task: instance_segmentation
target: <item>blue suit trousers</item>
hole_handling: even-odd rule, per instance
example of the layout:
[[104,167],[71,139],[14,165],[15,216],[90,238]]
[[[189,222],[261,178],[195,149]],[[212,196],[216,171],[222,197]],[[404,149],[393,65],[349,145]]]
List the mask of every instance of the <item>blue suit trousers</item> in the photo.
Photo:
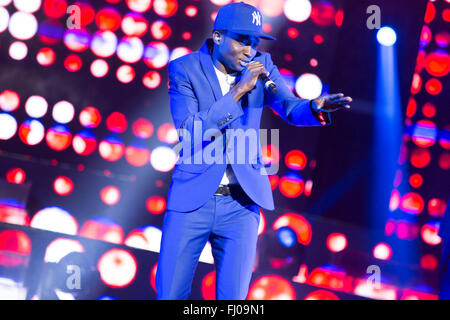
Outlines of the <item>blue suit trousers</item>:
[[196,210],[188,212],[182,212],[170,210],[166,211],[163,223],[161,246],[158,262],[156,277],[157,300],[184,300],[189,297],[193,278],[201,252],[208,240],[210,241],[216,270],[216,299],[233,300],[244,300],[247,295],[255,258],[260,216],[260,207],[246,196],[218,195],[213,195],[206,203]]

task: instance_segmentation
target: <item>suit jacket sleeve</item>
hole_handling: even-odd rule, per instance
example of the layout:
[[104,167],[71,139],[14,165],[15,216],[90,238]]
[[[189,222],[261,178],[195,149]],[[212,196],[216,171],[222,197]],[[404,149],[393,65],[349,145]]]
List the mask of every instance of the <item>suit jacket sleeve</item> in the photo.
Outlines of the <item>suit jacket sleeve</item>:
[[[224,128],[243,114],[242,108],[234,99],[230,92],[229,92],[215,102],[209,108],[199,111],[199,103],[195,94],[192,88],[191,82],[182,61],[174,61],[170,62],[168,70],[169,74],[169,92],[171,113],[177,130],[185,130],[194,137],[194,124],[197,132],[200,123],[202,128],[201,132],[202,136],[205,140]],[[204,134],[206,130],[210,130],[206,136]]]
[[270,54],[267,54],[264,65],[269,73],[269,78],[275,82],[278,90],[277,94],[266,93],[264,103],[264,105],[268,105],[285,121],[295,126],[318,126],[331,124],[330,114],[325,112],[317,113],[313,111],[310,104],[310,100],[296,97],[285,83],[277,67],[272,60]]

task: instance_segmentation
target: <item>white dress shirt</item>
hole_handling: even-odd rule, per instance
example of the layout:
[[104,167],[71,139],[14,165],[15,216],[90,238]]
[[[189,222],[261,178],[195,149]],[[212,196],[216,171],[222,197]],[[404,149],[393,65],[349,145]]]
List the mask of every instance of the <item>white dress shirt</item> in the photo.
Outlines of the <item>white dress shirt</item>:
[[[234,85],[236,77],[228,74],[226,74],[217,69],[213,64],[221,89],[223,95],[227,94]],[[220,183],[222,185],[234,184],[238,184],[238,182],[230,165],[231,164],[227,164],[227,167],[225,172]]]

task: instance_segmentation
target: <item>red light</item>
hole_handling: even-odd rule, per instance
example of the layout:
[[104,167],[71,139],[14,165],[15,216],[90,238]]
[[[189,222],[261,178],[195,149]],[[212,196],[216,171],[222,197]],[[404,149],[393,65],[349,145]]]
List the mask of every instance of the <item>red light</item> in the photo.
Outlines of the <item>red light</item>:
[[98,126],[100,124],[101,120],[101,115],[98,109],[94,107],[90,106],[85,108],[80,112],[79,119],[81,125],[88,128],[94,128]]
[[82,27],[86,26],[92,22],[94,20],[95,16],[95,11],[94,9],[89,3],[85,2],[78,1],[73,4],[80,9],[80,22]]
[[411,94],[415,95],[416,94],[420,91],[422,83],[422,80],[419,74],[415,73],[414,72],[412,83],[411,90]]
[[400,205],[401,210],[405,211],[406,212],[414,214],[418,214],[423,211],[424,207],[424,203],[423,199],[419,194],[412,192],[411,192],[404,195],[401,200]]
[[185,8],[185,14],[189,17],[193,17],[197,15],[198,11],[198,10],[195,6],[191,5]]
[[340,300],[338,296],[332,292],[331,291],[321,290],[317,290],[312,292],[311,292],[303,299],[306,300]]
[[433,104],[432,104],[428,102],[422,107],[422,112],[426,117],[430,118],[434,117],[436,113],[436,109]]
[[53,186],[54,190],[58,195],[65,196],[71,193],[73,190],[74,185],[71,179],[67,177],[62,176],[60,177],[59,177],[54,180],[54,184]]
[[417,108],[417,104],[414,98],[412,97],[410,97],[407,107],[406,114],[407,117],[412,117],[416,112]]
[[423,183],[423,179],[421,175],[417,173],[410,176],[409,181],[410,185],[415,188],[419,188],[422,184]]
[[300,150],[291,150],[286,154],[285,158],[285,162],[287,166],[291,169],[296,170],[300,170],[304,169],[307,163],[307,158],[305,154]]
[[160,196],[152,196],[147,200],[146,205],[148,211],[153,214],[160,214],[164,212],[166,208],[166,199]]
[[216,299],[215,294],[215,290],[216,276],[215,271],[208,273],[202,280],[201,286],[201,290],[202,296],[204,300],[214,300]]
[[293,213],[286,213],[277,218],[274,222],[272,226],[273,230],[278,230],[278,229],[286,226],[290,228],[295,231],[297,238],[298,243],[306,246],[310,243],[312,236],[312,229],[309,223],[306,218],[305,218],[299,214]]
[[441,77],[447,75],[450,69],[450,58],[448,54],[448,53],[441,51],[435,51],[427,55],[426,60],[425,67],[426,65],[426,70],[433,76],[437,77]]
[[434,270],[436,269],[438,265],[438,261],[436,257],[434,255],[430,254],[425,254],[427,255],[422,256],[420,260],[420,264],[422,268],[429,270]]
[[431,216],[439,218],[443,217],[446,209],[446,202],[440,199],[434,198],[430,200],[429,200],[427,208],[428,208],[428,212]]
[[314,35],[313,39],[315,43],[320,44],[322,44],[324,41],[324,39],[322,35],[318,34]]
[[26,176],[25,172],[23,169],[19,168],[15,168],[8,170],[6,174],[6,178],[8,182],[18,184],[22,184],[25,182]]
[[165,21],[159,20],[157,21],[156,21],[151,25],[150,30],[152,37],[156,39],[157,40],[164,40],[168,38],[171,35],[172,31],[170,27]]
[[48,130],[45,137],[47,143],[50,148],[57,151],[61,151],[69,147],[71,143],[72,139],[72,135],[71,134],[65,126],[61,125],[55,125]]
[[450,167],[450,153],[444,152],[446,153],[442,153],[439,158],[439,167],[444,170],[448,170]]
[[95,19],[95,21],[99,29],[102,31],[108,30],[113,31],[117,30],[120,26],[121,22],[122,19],[120,14],[116,9],[111,7],[107,7],[102,9],[97,12]]
[[327,246],[330,251],[335,252],[339,252],[343,250],[347,247],[347,239],[344,234],[338,233],[331,233],[327,238]]
[[258,279],[254,281],[249,290],[247,298],[249,300],[296,300],[296,295],[295,290],[291,284],[288,280],[280,276],[276,275],[266,275],[268,276],[263,276]]
[[300,177],[293,174],[286,174],[288,175],[284,176],[280,179],[279,188],[280,192],[285,196],[289,198],[294,198],[299,197],[302,193],[304,189],[304,182]]
[[271,184],[271,189],[274,190],[277,186],[279,182],[279,178],[278,175],[270,175],[269,178],[270,186]]
[[185,32],[182,34],[182,38],[185,40],[187,40],[191,39],[191,33],[189,32]]
[[27,259],[26,258],[30,255],[32,246],[29,238],[24,232],[16,230],[5,230],[0,233],[0,265],[5,266],[12,267],[27,263]]
[[434,95],[435,95],[439,94],[442,90],[443,87],[441,81],[437,79],[433,78],[433,79],[428,80],[425,85],[426,90],[429,94]]
[[55,61],[56,56],[54,51],[50,48],[43,48],[39,50],[36,56],[36,58],[37,62],[41,65],[46,66],[52,65]]
[[118,203],[120,199],[121,196],[120,191],[117,187],[113,186],[107,186],[102,189],[100,193],[101,200],[106,204],[110,206],[112,206]]
[[439,224],[435,222],[430,222],[425,224],[424,224],[421,229],[421,235],[424,242],[429,245],[439,245],[442,241],[441,237],[438,235],[439,229]]
[[154,12],[163,17],[168,17],[173,16],[176,12],[178,8],[178,4],[177,0],[154,0],[153,5]]
[[154,89],[158,87],[161,83],[161,77],[159,73],[157,71],[151,70],[144,75],[142,79],[144,86],[150,89]]
[[4,90],[0,95],[0,107],[3,111],[10,112],[14,111],[18,108],[20,103],[20,99],[19,95],[15,92],[10,90]]
[[335,13],[335,8],[330,4],[326,2],[318,2],[320,3],[315,3],[312,7],[310,16],[314,23],[320,26],[328,26],[332,24],[335,19],[336,11]]
[[66,14],[67,8],[68,6],[66,1],[64,0],[45,0],[43,7],[44,12],[48,17],[57,19],[62,17]]
[[139,138],[143,139],[147,139],[151,137],[153,133],[154,129],[154,128],[151,122],[146,119],[142,118],[140,118],[133,123],[132,128],[134,134]]
[[139,167],[145,166],[145,165],[149,163],[150,159],[150,152],[146,147],[145,145],[141,145],[135,144],[137,145],[133,145],[126,147],[125,151],[125,155],[127,162],[134,166]]
[[127,84],[133,81],[135,77],[135,73],[134,68],[128,65],[123,65],[119,67],[116,72],[116,76],[119,82]]
[[116,161],[120,159],[123,155],[125,151],[125,148],[123,144],[122,140],[116,137],[109,137],[100,142],[99,147],[99,153],[102,158],[108,161]]
[[336,26],[340,27],[341,26],[342,26],[344,15],[344,14],[343,10],[339,9],[336,13],[335,18],[335,22]]
[[412,151],[410,158],[410,161],[413,166],[417,168],[422,168],[426,166],[430,163],[431,159],[431,155],[429,151],[427,149],[417,148]]
[[388,244],[384,243],[380,243],[376,245],[373,250],[373,256],[378,259],[383,260],[389,260],[392,256],[392,250],[390,246]]
[[289,28],[287,32],[289,37],[293,39],[297,38],[299,34],[298,30],[296,28],[290,27],[292,28]]
[[137,13],[129,13],[123,18],[121,26],[123,31],[127,36],[134,37],[140,37],[144,35],[147,31],[149,27],[147,20],[141,15]]
[[79,234],[80,236],[88,238],[93,239],[104,241],[117,244],[123,244],[124,234],[122,228],[114,221],[110,219],[103,217],[95,217],[94,219],[86,221],[83,226]]
[[157,267],[157,263],[156,263],[151,270],[150,277],[150,284],[155,293],[157,292],[156,287],[156,280],[155,282],[156,277]]
[[115,133],[123,133],[127,128],[128,123],[124,114],[118,112],[114,112],[110,114],[106,120],[106,125],[108,129],[109,130]]
[[424,22],[428,24],[429,23],[434,19],[436,12],[435,6],[429,1],[427,5],[426,11],[425,14]]
[[67,56],[64,62],[64,65],[67,70],[71,72],[75,72],[80,70],[82,66],[82,61],[80,57],[78,55],[74,54],[69,54],[71,55]]

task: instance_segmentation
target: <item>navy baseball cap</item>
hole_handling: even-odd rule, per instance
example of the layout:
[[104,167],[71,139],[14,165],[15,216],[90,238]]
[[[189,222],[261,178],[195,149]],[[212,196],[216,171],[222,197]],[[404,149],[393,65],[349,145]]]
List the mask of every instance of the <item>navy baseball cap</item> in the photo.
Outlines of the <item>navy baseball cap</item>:
[[214,23],[214,30],[222,30],[231,31],[235,33],[240,34],[259,37],[264,39],[273,40],[277,39],[262,32],[262,16],[259,10],[253,6],[242,2],[237,3],[231,3],[224,6],[219,10]]

